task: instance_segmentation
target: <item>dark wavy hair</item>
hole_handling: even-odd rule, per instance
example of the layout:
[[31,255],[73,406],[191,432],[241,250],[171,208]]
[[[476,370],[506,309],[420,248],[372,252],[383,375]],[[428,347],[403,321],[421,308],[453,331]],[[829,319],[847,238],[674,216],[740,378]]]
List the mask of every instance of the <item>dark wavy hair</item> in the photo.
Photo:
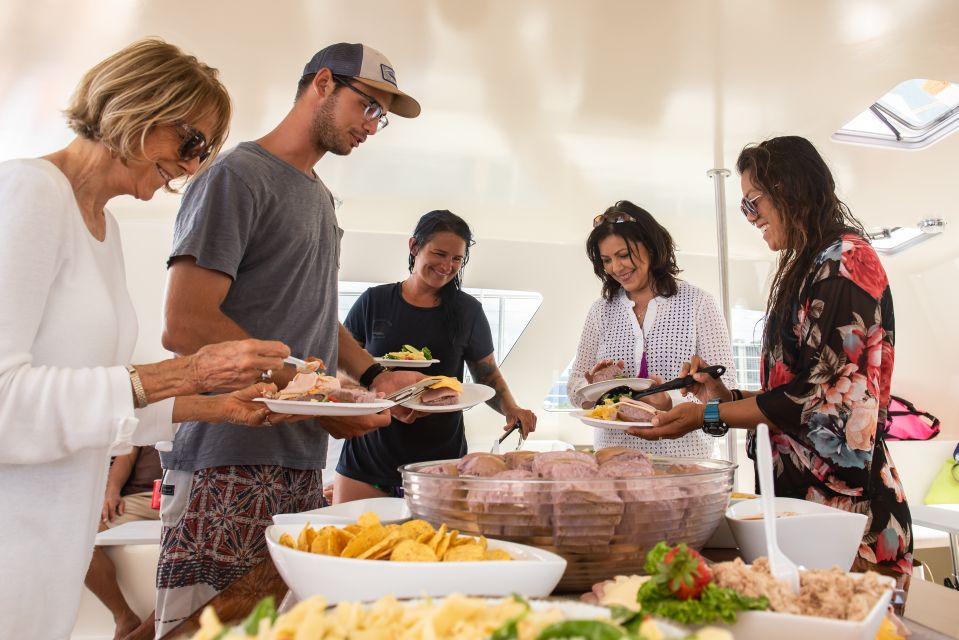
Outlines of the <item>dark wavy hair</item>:
[[593,229],[586,242],[587,255],[593,266],[595,275],[602,281],[602,296],[608,301],[612,300],[622,287],[613,277],[606,273],[600,254],[599,245],[607,237],[615,235],[625,240],[632,260],[631,242],[645,246],[650,258],[649,271],[655,294],[667,297],[675,295],[678,289],[677,274],[681,271],[677,265],[675,255],[675,244],[669,232],[656,221],[648,211],[626,200],[620,200],[606,210],[602,216],[612,216],[617,213],[629,214],[636,222],[625,221],[619,222],[605,221]]
[[799,136],[781,136],[748,146],[741,151],[736,164],[739,174],[750,172],[752,182],[776,208],[780,214],[785,234],[785,246],[781,251],[767,301],[767,316],[764,346],[768,348],[790,314],[805,280],[813,268],[816,256],[843,235],[850,233],[866,236],[863,225],[837,196],[834,178],[821,155],[809,141]]
[[[450,344],[454,344],[460,328],[460,316],[455,301],[457,293],[461,290],[465,267],[469,259],[470,249],[475,243],[472,232],[468,224],[460,217],[447,210],[433,210],[423,215],[419,220],[412,234],[415,246],[422,247],[437,233],[450,232],[460,237],[465,243],[465,251],[462,264],[455,277],[439,290],[440,304],[444,312],[445,322],[447,327]],[[411,250],[408,259],[409,273],[413,271],[415,258]]]

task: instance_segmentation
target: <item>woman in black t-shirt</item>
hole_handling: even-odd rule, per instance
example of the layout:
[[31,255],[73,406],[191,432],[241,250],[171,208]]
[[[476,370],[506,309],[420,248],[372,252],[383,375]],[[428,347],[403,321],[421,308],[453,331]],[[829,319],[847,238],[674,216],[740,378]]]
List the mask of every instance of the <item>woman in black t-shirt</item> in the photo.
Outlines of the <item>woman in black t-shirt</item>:
[[[506,430],[519,420],[524,437],[536,427],[536,415],[517,405],[494,359],[491,331],[479,300],[461,291],[462,269],[469,259],[469,248],[473,243],[471,230],[465,221],[447,210],[431,211],[421,217],[409,242],[409,277],[401,282],[372,287],[363,293],[349,312],[344,324],[358,342],[370,353],[379,354],[400,350],[403,344],[429,347],[437,362],[423,371],[428,375],[447,375],[463,380],[464,364],[468,366],[474,381],[495,388],[495,395],[487,404],[506,417]],[[402,480],[397,468],[401,465],[421,461],[456,458],[467,453],[462,411],[430,414],[408,425],[393,419],[390,426],[344,442],[334,486],[334,503],[402,493]]]

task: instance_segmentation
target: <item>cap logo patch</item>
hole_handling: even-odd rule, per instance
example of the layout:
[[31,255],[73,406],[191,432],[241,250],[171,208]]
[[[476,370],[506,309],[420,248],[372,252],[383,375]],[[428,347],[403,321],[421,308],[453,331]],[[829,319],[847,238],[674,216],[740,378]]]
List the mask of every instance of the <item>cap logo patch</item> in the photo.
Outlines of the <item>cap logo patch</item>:
[[393,69],[389,66],[381,63],[381,74],[383,79],[388,82],[394,86],[397,86],[397,83]]

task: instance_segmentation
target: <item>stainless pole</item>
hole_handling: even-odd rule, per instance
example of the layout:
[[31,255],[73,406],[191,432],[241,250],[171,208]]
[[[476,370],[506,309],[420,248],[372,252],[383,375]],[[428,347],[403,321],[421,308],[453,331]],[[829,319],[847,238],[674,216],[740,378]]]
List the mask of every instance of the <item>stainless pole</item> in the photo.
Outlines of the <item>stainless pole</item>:
[[[728,334],[731,339],[731,319],[729,298],[728,255],[728,244],[725,208],[725,179],[732,174],[728,169],[717,168],[707,171],[707,176],[713,180],[714,188],[715,208],[720,288],[720,304],[727,327]],[[738,457],[736,437],[737,430],[732,430],[725,435],[728,460],[736,464]]]

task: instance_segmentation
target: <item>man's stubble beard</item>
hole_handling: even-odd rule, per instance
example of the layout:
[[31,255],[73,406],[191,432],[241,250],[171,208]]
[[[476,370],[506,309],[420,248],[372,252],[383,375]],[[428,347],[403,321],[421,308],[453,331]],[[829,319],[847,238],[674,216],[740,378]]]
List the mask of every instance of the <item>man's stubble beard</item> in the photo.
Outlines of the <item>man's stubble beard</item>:
[[315,151],[319,154],[332,153],[336,155],[348,155],[352,150],[352,145],[347,143],[344,150],[338,138],[337,132],[334,122],[334,110],[339,94],[335,92],[314,111],[310,132],[310,141]]

